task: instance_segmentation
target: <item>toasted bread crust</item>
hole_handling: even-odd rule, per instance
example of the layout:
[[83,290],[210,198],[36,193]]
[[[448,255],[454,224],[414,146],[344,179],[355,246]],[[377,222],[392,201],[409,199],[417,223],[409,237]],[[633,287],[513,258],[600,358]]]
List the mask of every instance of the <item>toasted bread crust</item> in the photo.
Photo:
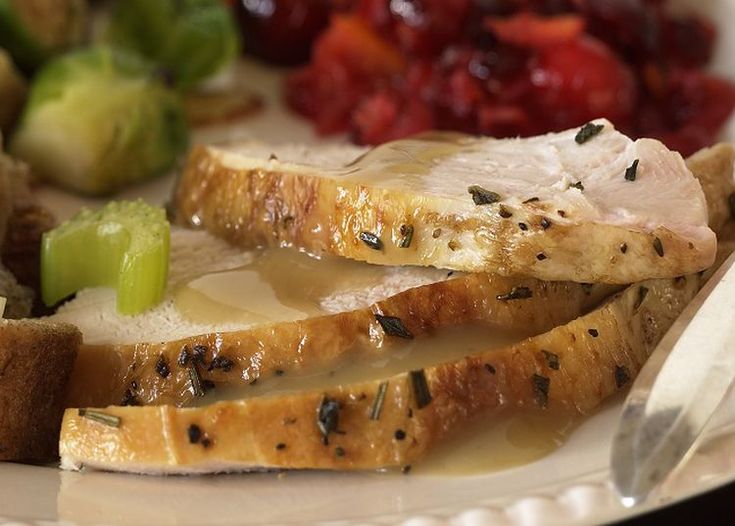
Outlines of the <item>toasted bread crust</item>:
[[700,150],[685,160],[687,165],[701,185],[706,199],[709,219],[708,225],[715,231],[719,232],[728,220],[733,217],[733,207],[730,203],[730,198],[735,191],[735,144],[722,143]]
[[41,206],[33,203],[26,203],[16,207],[9,221],[5,240],[2,249],[2,261],[21,283],[36,291],[40,291],[40,261],[41,239],[44,233],[53,228],[57,222],[51,213]]
[[[240,246],[296,246],[315,253],[330,253],[376,264],[395,265],[412,264],[477,272],[532,276],[542,279],[625,284],[652,277],[672,277],[701,270],[713,264],[716,240],[713,234],[700,247],[662,226],[648,233],[611,225],[574,222],[574,218],[563,217],[549,203],[531,202],[511,210],[512,218],[495,215],[467,215],[466,211],[456,211],[454,202],[443,198],[368,187],[346,180],[322,177],[307,169],[292,171],[287,166],[271,168],[266,164],[252,168],[233,169],[225,166],[217,150],[200,146],[193,149],[176,193],[176,220],[183,224],[205,227],[214,234]],[[360,239],[360,232],[369,232],[381,238],[382,250],[374,250]],[[413,238],[409,248],[400,248],[401,230],[406,224],[413,226]]]
[[25,460],[42,461],[52,459],[56,456],[58,434],[62,416],[64,391],[81,341],[81,334],[74,326],[27,320],[18,321],[2,320],[0,324],[0,381],[3,387],[0,391],[0,460]]
[[[411,375],[405,373],[390,378],[379,419],[369,419],[380,381],[284,396],[257,398],[235,402],[223,402],[202,408],[176,409],[170,406],[134,408],[108,407],[104,412],[121,417],[120,427],[111,427],[80,417],[77,410],[67,409],[61,431],[62,467],[77,468],[82,465],[106,469],[154,473],[185,473],[231,471],[265,467],[337,469],[370,469],[411,464],[421,458],[431,446],[474,415],[507,407],[586,414],[635,376],[658,341],[699,288],[701,277],[692,276],[675,280],[654,280],[629,287],[598,309],[563,326],[504,349],[487,352],[424,369],[431,400],[427,406],[419,402]],[[333,400],[339,405],[337,429],[324,436],[317,423],[317,414],[324,400]],[[558,355],[559,369],[551,367],[542,350]],[[193,423],[202,432],[198,440],[192,441],[188,430]],[[403,430],[406,439],[396,439],[396,430]],[[648,289],[642,299],[641,287]]]
[[[617,288],[610,286],[587,286],[565,282],[544,282],[532,279],[518,279],[484,274],[466,275],[407,290],[372,305],[368,308],[292,322],[274,324],[241,331],[205,334],[170,342],[107,346],[82,346],[71,377],[66,405],[72,407],[116,405],[122,403],[188,405],[193,401],[189,371],[190,364],[182,366],[177,363],[184,346],[192,354],[196,345],[205,349],[199,371],[202,380],[214,382],[215,386],[240,385],[274,375],[277,370],[288,373],[335,365],[347,356],[366,358],[386,351],[382,345],[384,337],[374,314],[397,316],[416,337],[428,337],[434,329],[468,323],[479,323],[508,330],[522,330],[529,334],[538,334],[586,313]],[[510,301],[498,300],[496,296],[506,294],[515,287],[527,287],[533,296],[529,299]],[[207,366],[216,355],[234,361],[231,370],[214,369],[210,371]],[[168,366],[169,374],[164,377],[155,368],[161,359]]]
[[51,213],[39,204],[31,192],[29,168],[26,164],[15,160],[0,151],[0,255],[2,262],[21,284],[31,288],[37,293],[40,289],[40,251],[42,234],[55,226],[55,220]]

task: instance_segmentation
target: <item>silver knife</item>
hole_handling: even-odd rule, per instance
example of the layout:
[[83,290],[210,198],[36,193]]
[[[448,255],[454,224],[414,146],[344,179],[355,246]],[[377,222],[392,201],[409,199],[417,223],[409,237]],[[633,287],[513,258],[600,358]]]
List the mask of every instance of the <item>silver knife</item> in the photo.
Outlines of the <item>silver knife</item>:
[[724,397],[735,377],[735,254],[732,254],[713,275],[668,331],[642,368],[626,399],[619,424],[613,439],[611,458],[612,479],[624,505],[629,507],[642,502],[683,460]]

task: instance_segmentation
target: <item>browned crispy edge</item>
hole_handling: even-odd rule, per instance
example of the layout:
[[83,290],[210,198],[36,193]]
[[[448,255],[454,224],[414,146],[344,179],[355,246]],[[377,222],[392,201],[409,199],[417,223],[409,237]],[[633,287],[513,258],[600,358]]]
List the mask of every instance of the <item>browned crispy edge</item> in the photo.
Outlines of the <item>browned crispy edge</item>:
[[[591,286],[565,282],[544,282],[532,279],[520,279],[481,274],[463,276],[407,290],[362,309],[292,322],[278,323],[240,331],[205,334],[174,341],[120,345],[82,346],[72,374],[66,405],[72,407],[136,404],[169,404],[186,407],[194,398],[189,369],[195,367],[205,389],[209,386],[243,385],[278,374],[291,374],[323,367],[336,367],[345,359],[358,360],[386,352],[383,342],[389,347],[399,339],[386,335],[376,320],[375,314],[398,317],[416,338],[428,338],[435,329],[469,323],[480,323],[501,329],[522,331],[528,334],[538,334],[587,312],[617,288],[600,285]],[[497,298],[519,287],[526,287],[532,296],[526,299],[506,300]],[[178,362],[183,351],[190,358],[183,366]],[[196,352],[201,352],[199,361],[194,359]]]
[[[120,427],[113,427],[80,417],[75,409],[66,411],[61,436],[61,454],[67,468],[79,463],[96,467],[147,472],[170,472],[234,470],[253,467],[315,468],[349,470],[408,465],[420,459],[431,446],[478,414],[505,408],[588,413],[607,397],[629,383],[667,329],[699,289],[701,278],[697,275],[671,280],[655,280],[632,286],[591,313],[541,335],[503,349],[478,354],[413,373],[403,373],[385,380],[276,397],[263,397],[234,402],[223,402],[200,408],[176,409],[170,406],[134,408],[108,407],[103,412],[120,417]],[[332,424],[319,426],[319,409],[332,402]],[[383,383],[386,387],[379,415],[375,416],[376,399]],[[189,430],[193,424],[200,433],[193,441]],[[420,389],[424,378],[427,390]]]
[[53,459],[57,454],[58,436],[63,410],[63,396],[78,348],[82,340],[81,333],[71,325],[29,320],[1,320],[0,325],[0,414],[0,460],[42,461]]
[[[527,203],[516,208],[505,207],[505,214],[454,213],[457,205],[441,198],[367,187],[353,182],[322,177],[310,172],[270,171],[265,168],[233,169],[223,165],[216,151],[198,145],[192,151],[176,191],[176,220],[182,224],[207,228],[213,234],[239,246],[297,246],[315,253],[329,253],[378,264],[400,265],[415,264],[477,272],[532,276],[541,279],[624,284],[654,277],[672,277],[701,270],[713,264],[715,236],[698,246],[661,226],[650,233],[615,226],[573,222],[574,218],[544,202]],[[363,231],[379,236],[382,248],[376,250],[359,238]],[[406,248],[400,246],[407,224],[413,228],[412,243]],[[637,264],[625,264],[634,257]]]

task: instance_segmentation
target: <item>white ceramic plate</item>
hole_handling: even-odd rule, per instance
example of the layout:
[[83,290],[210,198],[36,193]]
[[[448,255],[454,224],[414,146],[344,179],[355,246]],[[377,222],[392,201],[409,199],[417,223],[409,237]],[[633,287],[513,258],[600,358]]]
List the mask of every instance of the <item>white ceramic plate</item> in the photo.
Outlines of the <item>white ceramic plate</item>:
[[[735,480],[735,396],[731,396],[721,407],[695,454],[684,468],[674,475],[644,509],[628,510],[619,505],[608,483],[608,459],[611,435],[615,426],[621,401],[611,403],[579,427],[563,447],[535,463],[501,472],[469,477],[327,473],[309,472],[279,474],[269,473],[188,478],[176,477],[160,478],[104,473],[68,473],[53,468],[0,463],[0,514],[11,524],[204,524],[281,523],[390,524],[433,525],[449,523],[457,525],[496,524],[506,525],[589,524],[615,520],[672,502]],[[252,65],[243,65],[243,80],[271,101],[268,112],[235,129],[202,131],[196,140],[215,141],[256,137],[273,142],[316,140],[308,125],[292,117],[276,103],[280,93],[277,75]],[[720,72],[735,78],[735,32],[724,29],[735,23],[735,3],[730,0],[680,0],[677,4],[690,4],[708,13],[721,27],[720,49],[714,67]],[[61,217],[69,216],[82,204],[97,205],[52,189],[43,189],[41,199]],[[142,196],[156,203],[166,200],[172,181],[169,177],[126,192],[124,198]],[[730,126],[727,135],[735,138],[735,125]]]

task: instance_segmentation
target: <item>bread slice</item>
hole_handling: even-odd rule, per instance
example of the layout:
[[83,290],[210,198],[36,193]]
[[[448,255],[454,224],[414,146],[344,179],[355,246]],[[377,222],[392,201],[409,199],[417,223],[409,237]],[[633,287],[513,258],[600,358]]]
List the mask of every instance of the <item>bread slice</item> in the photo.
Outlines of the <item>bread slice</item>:
[[287,395],[217,403],[202,408],[146,407],[107,407],[83,416],[77,408],[65,411],[60,440],[61,467],[65,469],[94,468],[156,474],[225,472],[269,468],[368,469],[407,466],[421,459],[430,447],[476,415],[505,408],[588,413],[634,378],[650,352],[699,288],[701,276],[654,280],[631,286],[594,311],[567,324],[512,346],[376,381]]
[[58,435],[62,417],[64,392],[82,336],[75,327],[67,324],[59,324],[30,320],[15,321],[3,319],[0,323],[0,412],[0,460],[46,461],[56,457],[58,442]]
[[606,121],[600,120],[601,131],[581,145],[575,139],[578,129],[526,139],[495,139],[448,135],[428,135],[380,146],[345,164],[346,154],[336,156],[332,146],[329,152],[304,155],[294,147],[272,150],[257,144],[225,147],[201,146],[193,149],[175,195],[177,221],[202,227],[239,246],[296,246],[317,254],[330,253],[376,264],[433,266],[464,271],[530,276],[547,280],[626,284],[654,277],[672,277],[708,268],[715,258],[715,235],[707,226],[707,212],[703,192],[678,153],[672,152],[653,139],[629,140]]
[[0,317],[8,319],[16,319],[28,317],[31,313],[34,295],[33,291],[29,288],[19,284],[14,275],[6,268],[0,264],[0,296],[5,299],[4,310],[0,308]]
[[708,212],[708,223],[711,229],[719,233],[727,221],[735,218],[735,144],[721,143],[708,148],[704,148],[686,159],[687,166],[700,183],[706,199]]
[[3,154],[0,147],[0,255],[2,259],[2,267],[0,271],[0,294],[8,299],[5,313],[6,317],[17,318],[30,316],[35,294],[39,289],[40,250],[41,236],[55,225],[54,217],[37,202],[30,189],[30,175],[28,166]]
[[[369,283],[358,282],[356,288],[344,288],[321,300],[321,312],[303,318],[270,323],[218,322],[210,324],[191,322],[177,308],[173,300],[180,285],[192,277],[239,267],[258,256],[257,252],[243,252],[202,231],[172,228],[169,289],[162,305],[135,317],[117,315],[113,291],[108,289],[85,289],[48,319],[76,324],[85,336],[73,371],[66,404],[70,406],[99,406],[124,403],[188,405],[196,401],[190,373],[193,365],[202,384],[219,388],[267,379],[277,374],[291,374],[341,364],[344,360],[367,359],[387,353],[397,339],[385,336],[376,315],[397,317],[417,340],[445,327],[473,323],[528,335],[538,334],[589,311],[618,288],[611,286],[542,281],[481,274],[462,274],[417,267],[375,267],[354,263],[347,269],[364,266],[372,269]],[[191,358],[196,348],[201,363],[178,365],[183,350]],[[512,290],[523,290],[527,298],[506,299]],[[209,367],[225,359],[230,363],[227,367]]]

